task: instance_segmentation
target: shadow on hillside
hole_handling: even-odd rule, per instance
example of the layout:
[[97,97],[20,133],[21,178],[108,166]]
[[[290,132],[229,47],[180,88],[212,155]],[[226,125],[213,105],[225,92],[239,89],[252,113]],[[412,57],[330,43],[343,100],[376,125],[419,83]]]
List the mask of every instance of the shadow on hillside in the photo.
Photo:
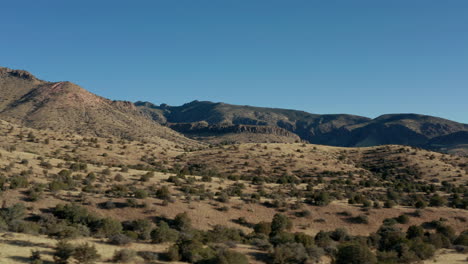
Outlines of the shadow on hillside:
[[257,252],[250,252],[246,254],[248,254],[248,255],[253,257],[254,259],[258,261],[266,262],[270,259],[269,258],[267,253]]
[[101,209],[113,209],[115,208],[120,209],[124,208],[129,207],[127,203],[119,202],[113,202],[108,201],[100,203],[99,202],[98,207]]
[[50,246],[48,244],[44,243],[37,243],[29,241],[17,240],[3,240],[0,242],[7,244],[24,247],[35,247],[50,248]]
[[[9,258],[16,262],[23,263],[31,263],[31,259],[27,257],[17,256],[13,256],[9,257]],[[53,264],[55,263],[51,261],[43,260],[42,264]]]

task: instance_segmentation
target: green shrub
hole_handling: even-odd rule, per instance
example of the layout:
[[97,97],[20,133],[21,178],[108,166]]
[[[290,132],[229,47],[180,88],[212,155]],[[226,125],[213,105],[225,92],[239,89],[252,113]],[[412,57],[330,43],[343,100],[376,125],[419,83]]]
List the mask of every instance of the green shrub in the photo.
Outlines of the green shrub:
[[217,252],[216,256],[214,259],[213,263],[220,264],[248,264],[249,262],[246,256],[241,253],[232,251],[230,250],[222,250],[218,252]]
[[468,246],[468,231],[465,231],[461,233],[454,241],[454,245],[457,245]]
[[86,243],[76,246],[73,253],[73,257],[81,263],[87,264],[91,264],[98,260],[100,257],[94,245],[90,245],[87,243]]
[[180,231],[185,231],[191,229],[192,225],[191,224],[191,220],[186,212],[182,213],[177,214],[173,221],[174,223],[175,228]]
[[421,240],[417,239],[410,241],[410,250],[414,252],[418,257],[419,259],[423,260],[428,259],[434,256],[435,251],[435,247],[431,244],[425,243]]
[[22,176],[15,176],[10,179],[10,188],[12,189],[23,188],[27,188],[29,185],[28,179],[26,177]]
[[409,221],[409,217],[407,215],[401,214],[403,215],[398,216],[396,219],[397,222],[401,224],[407,224]]
[[162,221],[163,222],[160,222],[158,227],[151,232],[151,238],[153,243],[158,243],[173,242],[177,240],[179,236],[179,233],[174,229],[170,228],[168,224],[166,222]]
[[127,263],[133,260],[137,255],[135,251],[130,249],[123,249],[115,251],[114,255],[112,259],[114,262],[123,263]]
[[68,259],[72,257],[74,253],[74,246],[67,242],[62,240],[58,242],[55,248],[54,255],[53,253],[54,262],[57,264],[66,264],[68,263]]
[[177,261],[181,260],[181,256],[179,252],[179,248],[177,245],[174,245],[170,246],[165,254],[166,259],[172,262],[173,261]]
[[292,221],[286,216],[282,214],[275,214],[272,220],[271,227],[271,233],[274,234],[282,232],[286,230],[290,230],[292,227]]
[[353,243],[345,244],[339,247],[336,258],[336,264],[372,264],[377,263],[376,257],[368,247],[364,245]]
[[292,264],[305,263],[308,258],[306,250],[302,244],[294,243],[286,243],[288,244],[283,244],[276,246],[271,256],[272,262],[274,264]]
[[108,240],[108,243],[115,245],[117,245],[121,246],[130,244],[132,241],[132,239],[126,235],[124,234],[116,233],[118,234],[111,235]]
[[105,218],[100,220],[98,226],[97,230],[97,234],[100,236],[109,237],[116,234],[121,233],[123,229],[120,221],[110,218]]
[[434,194],[430,199],[429,204],[430,206],[435,207],[439,207],[444,206],[447,202],[447,200],[443,197],[437,194]]
[[265,222],[260,222],[254,225],[254,232],[258,234],[262,234],[269,235],[271,232],[271,223]]
[[145,190],[139,189],[134,192],[135,198],[140,199],[144,199],[148,197],[148,192]]
[[409,227],[406,233],[406,236],[408,239],[421,238],[424,236],[424,230],[421,226],[417,226],[413,225]]

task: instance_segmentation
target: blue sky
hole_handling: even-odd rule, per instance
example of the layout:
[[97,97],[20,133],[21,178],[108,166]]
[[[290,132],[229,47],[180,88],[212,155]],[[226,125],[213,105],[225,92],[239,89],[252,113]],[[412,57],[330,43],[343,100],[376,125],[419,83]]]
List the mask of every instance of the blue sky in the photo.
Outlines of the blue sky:
[[114,99],[135,101],[139,100],[178,105],[194,100],[221,101],[236,104],[278,107],[303,110],[314,113],[347,113],[373,117],[386,113],[419,113],[439,116],[458,121],[468,123],[468,0],[394,0],[390,1],[370,0],[202,0],[102,1],[25,0],[1,2],[0,11],[1,34],[0,41],[0,65],[12,68],[26,69],[42,79],[54,81],[67,80],[74,82],[99,95]]

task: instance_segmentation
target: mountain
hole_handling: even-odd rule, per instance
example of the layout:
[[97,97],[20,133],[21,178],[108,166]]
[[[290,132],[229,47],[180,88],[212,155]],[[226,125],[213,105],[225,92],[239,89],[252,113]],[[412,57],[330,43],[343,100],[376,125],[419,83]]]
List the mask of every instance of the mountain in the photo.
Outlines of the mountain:
[[178,143],[193,143],[192,141],[170,129],[160,125],[142,115],[133,103],[124,101],[113,101],[96,95],[70,82],[49,82],[40,80],[28,72],[20,70],[13,70],[6,68],[0,68],[0,118],[11,122],[39,129],[47,129],[106,137],[107,136],[116,136],[128,139],[164,139]]
[[[243,106],[220,103],[215,103],[204,101],[195,101],[179,106],[169,106],[165,104],[159,106],[146,102],[135,102],[138,109],[157,122],[164,124],[184,134],[203,138],[207,130],[211,131],[211,134],[216,133],[223,135],[230,133],[239,133],[239,127],[248,127],[247,131],[257,133],[278,135],[287,138],[292,138],[320,144],[332,132],[338,131],[345,126],[358,124],[368,122],[369,118],[345,114],[337,115],[322,115],[312,114],[302,111],[273,108],[267,108],[248,106]],[[329,144],[339,139],[335,137],[326,140]]]
[[128,139],[153,140],[163,139],[182,146],[198,146],[200,141],[211,143],[252,143],[273,142],[282,143],[305,142],[324,145],[348,147],[361,147],[392,144],[409,145],[444,152],[460,154],[468,154],[468,125],[437,117],[414,114],[388,114],[372,119],[367,117],[345,114],[313,114],[302,111],[274,108],[235,105],[202,101],[194,101],[180,106],[156,105],[149,102],[141,102],[113,101],[94,94],[71,82],[48,82],[39,79],[27,71],[0,68],[0,118],[10,122],[40,129],[48,129],[97,136],[115,136]]
[[[238,128],[246,126],[245,132],[280,135],[285,138],[296,139],[316,144],[351,147],[357,147],[393,144],[408,145],[439,150],[446,148],[445,144],[435,146],[431,140],[440,137],[450,137],[453,133],[459,141],[467,141],[467,133],[456,134],[462,132],[468,132],[468,125],[432,116],[413,114],[388,114],[372,119],[366,117],[344,114],[323,115],[313,114],[302,111],[234,105],[201,101],[194,101],[181,106],[157,105],[147,102],[135,102],[136,107],[148,117],[188,136],[211,141],[216,134],[221,138],[235,133],[240,134],[244,131]],[[268,137],[262,137],[263,141],[269,141]]]

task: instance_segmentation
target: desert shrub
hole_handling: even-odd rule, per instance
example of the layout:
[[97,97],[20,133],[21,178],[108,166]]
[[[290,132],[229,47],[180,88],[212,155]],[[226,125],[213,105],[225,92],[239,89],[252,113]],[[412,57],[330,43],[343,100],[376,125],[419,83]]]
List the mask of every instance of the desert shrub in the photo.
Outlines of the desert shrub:
[[445,236],[439,233],[432,233],[427,236],[426,235],[423,241],[432,245],[437,249],[442,248],[447,248],[451,246],[451,241]]
[[398,228],[394,226],[385,226],[385,225],[380,227],[377,233],[380,237],[378,244],[378,249],[382,251],[389,251],[394,250],[401,244],[406,242],[406,237],[404,233]]
[[192,225],[191,224],[191,220],[186,212],[182,213],[177,214],[173,221],[174,225],[175,228],[180,231],[185,231],[191,229]]
[[194,239],[182,239],[177,242],[178,249],[182,260],[187,262],[194,263],[210,260],[215,257],[215,251],[208,247],[204,247],[202,243],[198,240]]
[[314,241],[315,239],[315,244],[320,247],[325,248],[329,246],[332,242],[332,240],[329,233],[324,231],[319,231],[315,236]]
[[307,197],[306,202],[313,205],[322,206],[328,205],[332,200],[328,192],[327,192],[321,191],[323,192],[309,193]]
[[403,214],[399,216],[396,219],[397,222],[401,224],[407,224],[409,221],[409,217],[407,215]]
[[151,221],[147,219],[139,219],[129,222],[128,221],[125,225],[125,229],[130,230],[134,232],[138,235],[138,239],[145,240],[150,239],[150,234],[153,228],[153,225]]
[[387,208],[393,208],[396,204],[396,202],[392,200],[386,200],[384,203],[384,207]]
[[112,261],[119,263],[127,263],[132,261],[137,255],[135,251],[130,249],[123,249],[115,251],[115,252],[113,256]]
[[280,244],[293,243],[295,242],[295,238],[294,234],[286,232],[282,232],[271,235],[270,236],[270,242],[275,246]]
[[126,199],[126,204],[128,207],[137,208],[139,207],[138,201],[136,199],[130,198],[128,199]]
[[421,209],[425,208],[427,205],[427,203],[426,202],[422,200],[418,200],[417,202],[416,200],[415,206],[416,208]]
[[311,236],[303,233],[298,232],[294,234],[294,239],[296,243],[299,243],[305,246],[306,248],[314,245],[314,237]]
[[66,264],[68,263],[68,259],[72,257],[74,253],[74,246],[67,242],[62,240],[58,242],[56,246],[53,254],[54,262],[57,264]]
[[135,198],[140,199],[144,199],[148,197],[148,192],[145,190],[139,189],[134,191]]
[[69,168],[71,169],[69,170],[76,171],[82,171],[87,169],[87,164],[85,163],[72,163]]
[[329,234],[330,238],[336,241],[343,241],[347,239],[349,237],[348,232],[345,228],[338,228],[336,229]]
[[413,225],[409,227],[406,233],[406,236],[408,239],[421,238],[424,236],[424,230],[421,226],[417,226]]
[[303,210],[298,212],[297,211],[295,215],[298,217],[310,217],[312,214],[310,210],[304,209],[306,210]]
[[163,186],[157,190],[156,193],[156,197],[159,199],[163,200],[167,200],[171,198],[171,196],[169,188],[167,186]]
[[339,247],[336,258],[336,264],[372,264],[377,263],[376,257],[368,247],[364,245],[353,243],[345,244]]
[[125,185],[112,185],[112,187],[107,191],[106,192],[107,194],[112,196],[115,197],[122,198],[120,197],[125,197],[128,195],[129,191],[128,187]]
[[16,175],[18,176],[13,176],[10,180],[10,188],[13,189],[22,188],[26,188],[30,185],[29,184],[27,177]]
[[360,224],[368,224],[369,222],[368,217],[365,215],[357,215],[359,216],[349,218],[349,221],[353,223]]
[[271,227],[271,232],[274,236],[274,234],[282,232],[286,230],[290,230],[292,227],[292,221],[286,216],[282,214],[275,214],[272,220]]
[[173,242],[177,240],[179,236],[179,234],[177,230],[170,228],[168,224],[166,222],[162,221],[163,222],[160,222],[158,227],[151,232],[151,238],[153,243],[158,243]]
[[468,231],[465,231],[461,233],[454,241],[454,245],[457,245],[468,246]]
[[26,214],[26,207],[21,203],[17,203],[10,207],[0,209],[0,219],[4,219],[3,220],[7,225],[9,225],[16,221],[22,220]]
[[43,264],[43,259],[42,261],[40,251],[36,250],[32,250],[31,252],[30,261],[31,264]]
[[90,213],[86,208],[73,203],[69,204],[59,204],[51,211],[55,216],[61,219],[67,219],[70,223],[88,225],[95,223],[99,219],[95,215]]
[[148,251],[141,251],[137,252],[138,257],[139,256],[143,259],[148,263],[154,263],[154,262],[159,260],[159,255],[157,253]]
[[102,170],[101,173],[101,174],[106,175],[110,175],[111,174],[111,170],[108,168],[106,168]]
[[121,222],[117,220],[110,218],[106,218],[102,219],[98,222],[97,233],[98,236],[110,237],[111,236],[122,232],[123,228]]
[[81,263],[87,264],[91,264],[98,260],[100,257],[94,245],[91,245],[87,243],[85,243],[75,247],[73,254],[73,257]]
[[228,203],[230,198],[229,199],[229,195],[227,193],[223,192],[221,192],[218,197],[218,201],[222,202],[223,203]]
[[260,249],[261,250],[268,251],[272,250],[273,246],[272,245],[267,239],[255,238],[250,241],[252,245],[253,245]]
[[169,247],[165,254],[165,258],[169,261],[177,261],[181,260],[181,256],[179,252],[179,247],[177,245],[173,245]]
[[401,259],[399,259],[398,252],[394,251],[377,251],[377,258],[379,262],[377,263],[388,264],[397,264],[401,263]]
[[451,241],[453,241],[454,240],[456,236],[455,231],[452,227],[444,224],[442,224],[436,227],[436,232],[440,234],[441,234],[447,238]]
[[205,237],[206,241],[211,242],[217,243],[226,242],[230,241],[241,242],[244,235],[242,231],[238,229],[232,228],[227,227],[219,225],[216,225],[213,229],[207,232]]
[[286,244],[282,244],[275,247],[270,257],[273,264],[292,264],[305,263],[308,257],[306,250],[302,244],[294,243],[288,243]]
[[115,245],[117,245],[121,246],[130,244],[132,241],[132,239],[126,235],[125,234],[117,233],[118,234],[114,234],[110,236],[109,235],[108,243]]
[[114,178],[115,181],[120,182],[124,180],[124,178],[121,174],[117,174]]
[[213,261],[213,263],[218,264],[247,264],[249,263],[247,258],[244,254],[237,252],[229,250],[221,250],[219,251],[218,251]]
[[43,191],[43,187],[40,185],[35,185],[26,192],[28,200],[34,202],[40,200],[42,197]]
[[447,200],[443,197],[437,194],[435,194],[430,198],[429,205],[430,206],[435,207],[439,207],[444,206],[447,202]]
[[419,239],[416,239],[409,242],[410,244],[410,250],[415,253],[415,254],[419,259],[423,260],[428,259],[434,256],[435,251],[435,247],[433,245],[426,243]]
[[309,260],[313,263],[318,263],[321,259],[324,254],[325,256],[325,252],[323,248],[316,246],[311,246],[306,248],[307,253],[309,257]]

